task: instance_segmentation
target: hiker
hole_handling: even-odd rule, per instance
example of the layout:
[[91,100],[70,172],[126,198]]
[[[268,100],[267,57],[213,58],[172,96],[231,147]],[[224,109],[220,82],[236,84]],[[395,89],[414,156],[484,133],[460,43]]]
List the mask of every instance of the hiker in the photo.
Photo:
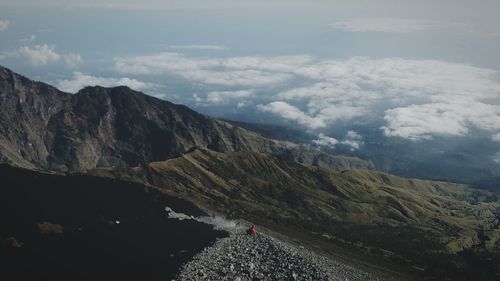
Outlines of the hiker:
[[254,224],[247,230],[247,234],[255,237],[256,235],[256,225]]

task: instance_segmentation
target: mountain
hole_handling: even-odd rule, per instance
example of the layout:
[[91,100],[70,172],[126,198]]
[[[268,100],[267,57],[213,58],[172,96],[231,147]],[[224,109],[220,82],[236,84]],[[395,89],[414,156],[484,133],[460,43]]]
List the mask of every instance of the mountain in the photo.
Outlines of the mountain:
[[32,81],[5,68],[0,68],[0,160],[22,167],[45,170],[68,171],[84,171],[98,167],[123,166],[136,166],[179,156],[194,147],[204,147],[218,152],[237,151],[248,151],[271,152],[287,155],[300,153],[306,156],[303,164],[332,166],[339,169],[360,168],[371,168],[372,164],[355,157],[340,157],[312,150],[298,152],[299,146],[293,144],[265,138],[258,134],[228,123],[202,115],[184,106],[157,99],[132,90],[126,87],[105,88],[101,87],[86,87],[74,95],[62,92],[46,84]]
[[210,225],[188,221],[170,220],[166,215],[164,208],[168,206],[178,211],[201,216],[205,213],[191,203],[162,193],[139,184],[80,175],[66,176],[44,174],[0,164],[1,187],[0,192],[0,261],[1,265],[0,279],[13,281],[21,280],[172,280],[177,273],[178,268],[206,246],[227,234],[213,229]]
[[[141,168],[113,171],[100,169],[93,171],[94,175],[147,183],[177,194],[211,210],[216,210],[230,217],[243,218],[291,235],[314,240],[319,239],[331,243],[322,246],[323,252],[333,244],[356,249],[368,255],[381,255],[394,264],[407,264],[423,270],[426,275],[439,276],[437,280],[452,275],[454,280],[487,280],[499,273],[500,257],[500,201],[495,193],[471,189],[458,184],[401,178],[380,172],[365,170],[335,171],[329,169],[303,166],[297,163],[286,161],[272,154],[245,151],[224,153],[203,149],[196,149],[177,158],[153,163]],[[474,268],[466,255],[473,256],[483,264],[488,264],[488,270]]]
[[[494,280],[500,273],[500,201],[496,193],[471,189],[464,185],[402,178],[371,170],[372,164],[361,159],[328,154],[300,144],[267,138],[233,124],[201,115],[183,106],[153,98],[125,87],[106,88],[88,87],[73,95],[61,92],[46,84],[34,82],[2,67],[0,74],[0,158],[5,164],[53,173],[80,174],[101,178],[105,177],[143,185],[146,189],[172,195],[194,203],[202,208],[231,217],[243,218],[316,247],[327,254],[342,256],[412,271],[416,275],[435,280]],[[116,196],[121,197],[120,190],[116,190]]]
[[[492,141],[490,136],[483,131],[473,130],[465,137],[458,138],[454,136],[435,136],[424,141],[415,141],[397,137],[389,138],[380,129],[384,124],[378,121],[374,120],[370,122],[355,123],[349,122],[340,123],[326,131],[325,135],[340,139],[344,137],[346,131],[353,130],[364,138],[358,150],[346,145],[337,145],[333,148],[335,153],[360,158],[372,162],[374,169],[403,177],[407,177],[431,180],[448,181],[465,184],[475,187],[500,192],[500,161],[496,158],[500,157],[496,152],[500,150],[500,143]],[[259,124],[228,120],[228,122],[249,130],[257,132],[265,137],[299,143],[312,143],[318,136],[309,132],[302,131],[290,126],[271,124]],[[326,153],[333,149],[326,146],[322,148]]]

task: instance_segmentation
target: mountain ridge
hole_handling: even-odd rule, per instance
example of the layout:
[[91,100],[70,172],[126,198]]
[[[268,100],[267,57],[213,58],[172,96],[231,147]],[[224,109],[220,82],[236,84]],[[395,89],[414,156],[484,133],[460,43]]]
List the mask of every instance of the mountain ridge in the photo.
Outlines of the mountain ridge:
[[125,86],[109,88],[94,86],[85,87],[73,95],[62,92],[45,83],[32,81],[5,68],[0,67],[1,104],[0,119],[4,125],[0,127],[0,160],[22,167],[61,171],[83,171],[106,166],[138,166],[154,161],[164,160],[179,156],[193,147],[205,147],[215,151],[233,151],[242,150],[278,153],[296,158],[300,156],[306,159],[303,163],[307,165],[323,165],[341,169],[356,167],[371,168],[373,164],[357,158],[335,156],[316,150],[305,150],[294,144],[265,138],[258,134],[220,120],[205,116],[185,106],[158,99],[133,90]]
[[276,231],[314,243],[320,243],[325,251],[334,245],[362,252],[368,256],[378,256],[390,264],[405,265],[424,271],[424,277],[439,280],[453,276],[452,280],[482,280],[480,276],[493,276],[498,273],[492,268],[480,275],[474,269],[466,269],[472,261],[462,256],[474,253],[481,262],[499,264],[500,244],[500,203],[496,194],[480,190],[475,190],[459,184],[402,178],[381,172],[359,169],[339,171],[318,167],[308,167],[284,160],[274,154],[240,151],[223,153],[204,149],[195,149],[183,155],[166,161],[153,162],[146,166],[119,170],[99,169],[89,172],[94,175],[144,183],[188,199],[208,210],[214,210],[229,217],[241,218],[258,223]]
[[[500,247],[500,200],[496,193],[471,189],[463,185],[401,178],[369,169],[370,163],[359,159],[327,154],[304,145],[264,138],[260,135],[225,122],[202,115],[184,106],[176,105],[132,90],[126,87],[86,87],[74,95],[61,92],[46,84],[33,81],[0,67],[0,161],[14,166],[54,173],[83,174],[141,183],[151,188],[189,200],[208,210],[216,211],[231,217],[239,217],[326,248],[338,244],[347,249],[357,249],[364,255],[370,255],[410,268],[418,268],[424,276],[438,280],[452,276],[454,280],[484,278],[498,274]],[[472,267],[479,261],[489,266],[486,271],[480,266]]]

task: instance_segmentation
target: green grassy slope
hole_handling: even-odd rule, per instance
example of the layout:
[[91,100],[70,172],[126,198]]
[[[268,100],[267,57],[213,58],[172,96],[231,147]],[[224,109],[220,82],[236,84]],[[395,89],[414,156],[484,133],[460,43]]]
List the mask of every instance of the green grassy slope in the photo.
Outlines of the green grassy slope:
[[[475,273],[474,261],[490,255],[497,257],[500,252],[499,232],[500,202],[494,193],[470,189],[463,185],[441,182],[407,179],[369,170],[354,170],[339,172],[327,169],[307,167],[272,155],[253,152],[241,152],[221,153],[208,150],[197,149],[178,158],[160,162],[154,162],[145,167],[120,171],[119,177],[143,181],[190,199],[206,207],[224,212],[230,216],[246,218],[270,226],[282,227],[333,243],[345,245],[407,266],[422,268],[425,275],[440,276],[463,276],[461,272]],[[487,276],[495,276],[496,268],[492,265]],[[96,174],[106,175],[106,171],[95,171]],[[472,253],[473,259],[464,256]]]

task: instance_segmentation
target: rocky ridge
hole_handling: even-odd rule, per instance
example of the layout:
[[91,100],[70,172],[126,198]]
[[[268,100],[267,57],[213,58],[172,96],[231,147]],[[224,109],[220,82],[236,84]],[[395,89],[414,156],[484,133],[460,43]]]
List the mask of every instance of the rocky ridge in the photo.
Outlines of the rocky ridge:
[[252,280],[334,280],[343,281],[396,280],[394,279],[387,279],[354,268],[349,265],[318,255],[302,247],[297,247],[261,233],[254,237],[245,234],[241,233],[234,233],[229,237],[220,239],[212,246],[205,249],[194,257],[191,261],[184,265],[177,279],[178,281],[199,280],[237,280],[241,281]]
[[[133,90],[125,86],[110,88],[98,87],[86,87],[74,95],[62,92],[47,84],[31,80],[0,66],[0,162],[31,169],[66,172],[86,171],[99,167],[135,167],[155,161],[161,161],[177,157],[197,146],[219,152],[248,151],[279,154],[284,156],[297,154],[300,147],[296,144],[269,139],[240,127],[198,113],[185,106],[158,99]],[[335,156],[316,150],[300,151],[302,163],[306,165],[324,165],[337,169],[364,168],[373,168],[371,163],[357,158]]]

